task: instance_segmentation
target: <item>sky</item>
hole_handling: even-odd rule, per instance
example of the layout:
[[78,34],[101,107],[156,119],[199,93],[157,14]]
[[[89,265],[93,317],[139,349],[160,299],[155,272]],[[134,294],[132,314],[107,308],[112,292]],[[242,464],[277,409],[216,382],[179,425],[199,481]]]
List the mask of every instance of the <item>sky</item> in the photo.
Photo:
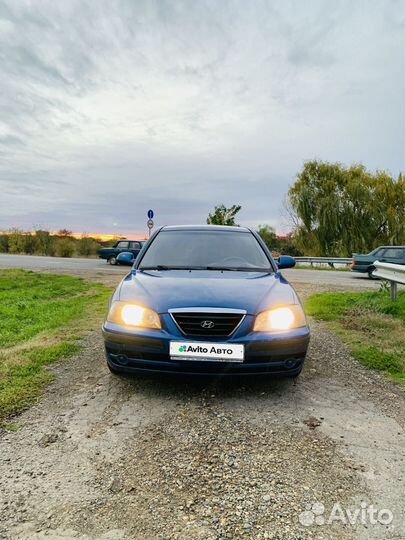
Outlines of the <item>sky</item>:
[[289,229],[282,202],[305,160],[314,159],[364,164],[371,169],[384,169],[396,176],[405,169],[405,2],[401,0],[293,0],[197,0],[67,0],[0,0],[0,231],[11,227],[60,229],[65,228],[78,232],[129,235],[145,234],[147,209],[154,209],[156,226],[167,224],[203,223],[216,204],[242,204],[238,223],[248,227],[268,223],[281,233]]

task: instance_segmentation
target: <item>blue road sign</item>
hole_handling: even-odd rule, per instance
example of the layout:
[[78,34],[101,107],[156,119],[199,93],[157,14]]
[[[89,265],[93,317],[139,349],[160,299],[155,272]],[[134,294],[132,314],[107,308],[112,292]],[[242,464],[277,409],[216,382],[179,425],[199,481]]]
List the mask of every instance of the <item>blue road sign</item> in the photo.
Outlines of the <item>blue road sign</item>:
[[151,210],[148,210],[147,215],[149,219],[152,219],[154,217],[154,213],[153,210],[149,209]]

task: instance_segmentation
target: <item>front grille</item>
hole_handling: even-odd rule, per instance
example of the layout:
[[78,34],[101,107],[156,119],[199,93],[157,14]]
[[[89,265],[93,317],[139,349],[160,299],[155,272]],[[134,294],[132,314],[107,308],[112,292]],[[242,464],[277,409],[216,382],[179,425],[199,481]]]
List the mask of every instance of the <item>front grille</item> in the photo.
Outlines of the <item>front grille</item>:
[[243,313],[228,313],[190,312],[172,312],[171,314],[181,331],[188,336],[213,337],[217,337],[221,336],[226,337],[233,333],[244,317]]

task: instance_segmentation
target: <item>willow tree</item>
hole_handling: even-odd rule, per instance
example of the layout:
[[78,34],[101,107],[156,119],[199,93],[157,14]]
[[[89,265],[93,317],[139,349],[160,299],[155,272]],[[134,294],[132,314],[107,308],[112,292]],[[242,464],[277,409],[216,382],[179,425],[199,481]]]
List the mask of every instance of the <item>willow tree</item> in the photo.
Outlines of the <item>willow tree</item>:
[[347,167],[340,164],[317,161],[310,161],[305,164],[289,191],[289,203],[295,215],[297,225],[295,233],[296,241],[306,253],[317,255],[340,255],[347,256],[356,251],[368,251],[380,244],[398,244],[405,243],[405,182],[402,176],[395,180],[388,173],[379,171],[371,174],[363,165],[354,165]]

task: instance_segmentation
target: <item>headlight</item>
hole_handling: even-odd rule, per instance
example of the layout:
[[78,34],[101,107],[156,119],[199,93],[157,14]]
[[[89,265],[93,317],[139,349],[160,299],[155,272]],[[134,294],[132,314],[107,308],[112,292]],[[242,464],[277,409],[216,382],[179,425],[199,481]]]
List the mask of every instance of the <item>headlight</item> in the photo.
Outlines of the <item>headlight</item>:
[[124,326],[161,329],[161,325],[159,315],[154,311],[148,308],[134,304],[116,301],[112,304],[107,317],[107,321]]
[[306,326],[306,319],[302,307],[299,305],[291,305],[287,307],[280,307],[262,312],[256,317],[253,330],[257,332],[262,332],[281,331]]

